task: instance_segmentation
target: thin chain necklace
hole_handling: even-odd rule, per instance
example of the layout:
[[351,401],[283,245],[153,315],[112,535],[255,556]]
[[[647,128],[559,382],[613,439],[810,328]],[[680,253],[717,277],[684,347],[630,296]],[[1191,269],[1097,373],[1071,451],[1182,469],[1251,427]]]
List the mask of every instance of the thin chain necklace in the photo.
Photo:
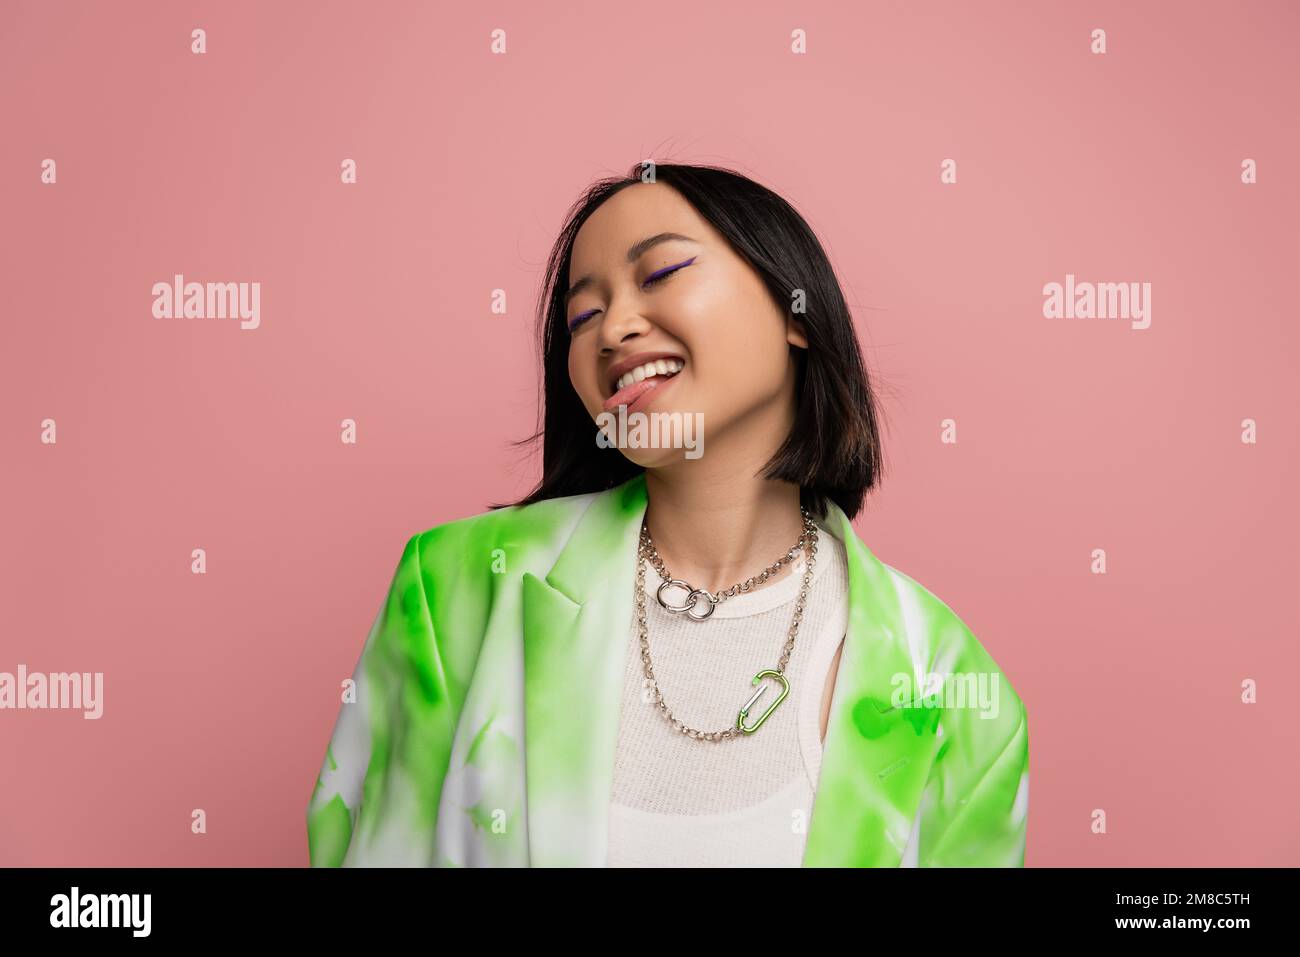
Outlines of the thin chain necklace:
[[[696,589],[684,580],[673,578],[655,549],[644,519],[641,532],[641,543],[648,559],[664,580],[656,592],[656,598],[661,607],[672,613],[686,612],[690,618],[700,621],[710,618],[718,604],[739,593],[744,593],[765,582],[785,564],[795,559],[801,549],[805,548],[810,537],[815,540],[815,527],[808,512],[801,505],[800,510],[804,525],[800,538],[788,552],[758,574],[715,594],[703,589]],[[671,587],[678,587],[688,592],[686,602],[681,605],[672,605],[665,601],[663,593]],[[702,600],[707,603],[703,614],[696,614],[695,610]]]
[[[650,558],[663,578],[673,581],[655,551],[644,519],[639,543],[636,582],[636,606],[642,660],[646,678],[653,689],[656,705],[677,731],[696,739],[717,741],[756,731],[787,696],[791,686],[784,673],[794,645],[813,574],[817,549],[817,526],[807,510],[800,507],[804,525],[799,542],[785,557],[758,576],[728,590],[733,595],[738,591],[747,591],[768,578],[774,569],[791,560],[801,548],[808,556],[794,614],[782,655],[776,668],[758,672],[750,683],[759,688],[740,709],[735,725],[720,731],[704,732],[687,726],[675,718],[665,702],[654,675],[649,648],[646,606],[645,575],[646,562]],[[781,685],[781,693],[751,726],[745,723],[751,709],[768,687],[763,683],[769,677]],[[700,620],[709,616],[710,612],[705,616],[689,616]],[[713,601],[713,596],[703,593]]]

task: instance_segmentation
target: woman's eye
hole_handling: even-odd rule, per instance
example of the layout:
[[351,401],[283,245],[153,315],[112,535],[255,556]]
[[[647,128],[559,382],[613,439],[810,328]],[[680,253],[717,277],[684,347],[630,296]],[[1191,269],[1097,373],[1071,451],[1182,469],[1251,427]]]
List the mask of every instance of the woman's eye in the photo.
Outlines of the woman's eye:
[[568,325],[568,331],[572,332],[579,326],[593,316],[597,310],[589,310],[570,321]]
[[652,274],[643,282],[643,287],[652,285],[660,281],[678,270],[692,264],[694,257],[683,262],[666,268]]

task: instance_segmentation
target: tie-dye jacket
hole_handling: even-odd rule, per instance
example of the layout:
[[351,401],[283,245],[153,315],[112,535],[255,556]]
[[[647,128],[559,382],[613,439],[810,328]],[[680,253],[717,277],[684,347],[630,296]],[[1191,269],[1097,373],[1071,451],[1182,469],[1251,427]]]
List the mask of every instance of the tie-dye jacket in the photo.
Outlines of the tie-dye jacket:
[[[614,489],[489,512],[417,533],[408,541],[354,672],[355,698],[342,704],[307,811],[310,864],[314,866],[604,866],[608,833],[608,812],[629,629],[633,622],[636,544],[647,499],[643,475]],[[806,840],[803,866],[1024,866],[1028,800],[1028,733],[1025,706],[982,646],[953,611],[918,583],[877,559],[855,533],[845,513],[831,504],[826,524],[846,548],[850,613]],[[738,687],[738,709],[751,692]]]

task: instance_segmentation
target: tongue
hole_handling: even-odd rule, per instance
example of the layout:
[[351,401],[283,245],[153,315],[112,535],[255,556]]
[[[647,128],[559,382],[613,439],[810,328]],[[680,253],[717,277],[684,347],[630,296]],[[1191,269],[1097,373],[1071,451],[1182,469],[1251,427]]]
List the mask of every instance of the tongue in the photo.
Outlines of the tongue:
[[605,402],[605,408],[610,411],[620,405],[627,405],[632,403],[641,395],[671,377],[671,375],[656,375],[630,384],[620,389]]

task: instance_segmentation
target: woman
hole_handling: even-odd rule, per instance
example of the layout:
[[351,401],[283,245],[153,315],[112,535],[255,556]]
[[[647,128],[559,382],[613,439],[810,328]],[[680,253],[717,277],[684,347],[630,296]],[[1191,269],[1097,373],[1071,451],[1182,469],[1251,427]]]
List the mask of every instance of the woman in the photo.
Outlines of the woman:
[[540,313],[544,369],[543,477],[523,501],[413,535],[354,671],[355,699],[343,704],[307,814],[312,865],[517,866],[712,865],[795,866],[1023,866],[1028,797],[1028,737],[1024,706],[979,642],[942,601],[871,554],[849,524],[882,470],[877,416],[849,312],[827,257],[804,219],[778,195],[736,173],[712,167],[641,164],[625,178],[597,182],[574,207],[550,257]]

